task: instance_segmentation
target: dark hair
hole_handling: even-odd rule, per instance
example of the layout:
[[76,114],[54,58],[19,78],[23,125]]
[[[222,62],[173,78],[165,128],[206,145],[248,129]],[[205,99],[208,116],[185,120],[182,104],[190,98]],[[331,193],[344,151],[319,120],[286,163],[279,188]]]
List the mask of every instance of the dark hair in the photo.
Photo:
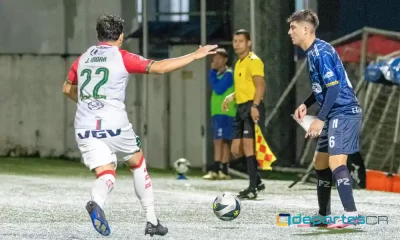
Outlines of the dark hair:
[[228,58],[228,52],[223,48],[220,48],[216,49],[216,54],[218,54],[226,58]]
[[241,30],[237,30],[234,34],[235,35],[244,35],[246,39],[247,40],[249,40],[247,41],[251,40],[250,34],[247,30],[243,29],[239,29]]
[[319,24],[319,20],[317,14],[310,10],[300,10],[295,12],[287,19],[287,23],[304,21],[307,22],[311,23],[314,27],[316,29],[318,28]]
[[96,24],[97,37],[99,41],[117,41],[120,36],[123,32],[124,28],[124,20],[118,16],[110,14],[106,14],[99,17]]

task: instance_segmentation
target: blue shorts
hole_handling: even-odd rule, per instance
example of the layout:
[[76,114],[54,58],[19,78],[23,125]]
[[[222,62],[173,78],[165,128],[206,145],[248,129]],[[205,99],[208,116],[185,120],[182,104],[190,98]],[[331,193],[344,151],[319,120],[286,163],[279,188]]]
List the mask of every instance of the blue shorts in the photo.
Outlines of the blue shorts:
[[362,122],[362,118],[333,117],[325,123],[324,127],[318,140],[316,151],[319,152],[326,152],[330,155],[341,155],[339,154],[349,155],[354,153],[359,152],[359,140],[361,132]]
[[232,140],[232,129],[233,119],[235,118],[225,115],[216,115],[212,117],[212,125],[214,137],[214,139]]

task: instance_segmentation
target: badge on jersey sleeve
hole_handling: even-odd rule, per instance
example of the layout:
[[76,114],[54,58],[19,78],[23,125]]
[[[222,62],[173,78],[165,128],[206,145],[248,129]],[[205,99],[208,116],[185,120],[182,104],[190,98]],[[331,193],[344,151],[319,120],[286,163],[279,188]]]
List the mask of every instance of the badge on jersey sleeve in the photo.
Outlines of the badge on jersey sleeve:
[[312,87],[313,92],[317,93],[317,94],[322,92],[322,86],[321,88],[320,84],[316,83],[314,83],[313,82]]

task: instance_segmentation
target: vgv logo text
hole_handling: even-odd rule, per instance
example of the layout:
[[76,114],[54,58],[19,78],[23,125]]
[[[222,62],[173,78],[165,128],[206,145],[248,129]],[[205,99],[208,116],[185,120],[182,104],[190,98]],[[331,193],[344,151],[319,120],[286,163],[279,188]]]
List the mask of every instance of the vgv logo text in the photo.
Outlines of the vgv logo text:
[[121,134],[121,129],[116,129],[118,130],[86,130],[83,134],[79,133],[76,135],[81,139],[86,139],[90,137],[101,139],[102,138],[113,137],[117,136]]

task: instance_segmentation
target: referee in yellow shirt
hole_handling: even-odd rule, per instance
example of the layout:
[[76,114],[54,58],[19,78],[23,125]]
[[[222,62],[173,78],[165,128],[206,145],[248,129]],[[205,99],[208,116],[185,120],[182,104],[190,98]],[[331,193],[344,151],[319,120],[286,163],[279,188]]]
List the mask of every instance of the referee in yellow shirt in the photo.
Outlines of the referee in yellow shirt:
[[238,58],[234,71],[234,82],[235,92],[225,98],[222,106],[225,111],[230,101],[236,100],[237,108],[237,112],[232,127],[233,135],[233,139],[231,147],[231,151],[234,157],[240,161],[246,158],[248,172],[250,184],[247,188],[239,192],[238,197],[252,199],[256,198],[258,192],[265,189],[265,185],[262,182],[260,177],[257,172],[258,163],[255,157],[255,123],[258,123],[261,129],[264,129],[265,115],[265,107],[262,101],[264,94],[265,87],[264,72],[264,65],[261,59],[251,51],[251,41],[249,32],[243,29],[235,32],[233,39],[233,46]]

